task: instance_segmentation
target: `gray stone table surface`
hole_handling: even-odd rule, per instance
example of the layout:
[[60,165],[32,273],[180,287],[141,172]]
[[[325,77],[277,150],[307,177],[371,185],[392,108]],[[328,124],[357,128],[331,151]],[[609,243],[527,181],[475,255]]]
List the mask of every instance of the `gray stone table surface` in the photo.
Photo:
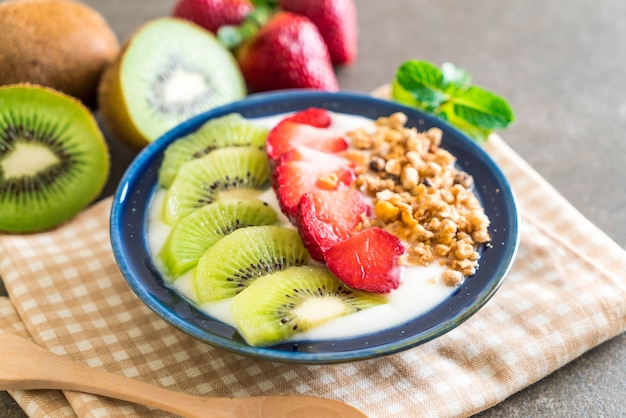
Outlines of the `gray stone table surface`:
[[[507,97],[515,110],[517,121],[500,136],[589,219],[603,230],[622,247],[626,246],[626,185],[623,167],[626,162],[626,3],[622,0],[499,0],[384,0],[357,0],[360,26],[359,55],[356,64],[338,70],[339,85],[345,90],[368,92],[390,81],[398,65],[406,59],[424,59],[439,65],[448,60],[472,73],[474,83]],[[479,415],[483,417],[626,417],[626,335],[622,334],[592,350],[545,378]],[[175,0],[90,0],[85,2],[101,12],[122,41],[144,22],[169,13]],[[114,169],[104,195],[112,194],[122,172],[135,154],[109,136]],[[26,416],[5,391],[0,393],[0,416],[9,418]],[[0,295],[6,293],[0,284]]]

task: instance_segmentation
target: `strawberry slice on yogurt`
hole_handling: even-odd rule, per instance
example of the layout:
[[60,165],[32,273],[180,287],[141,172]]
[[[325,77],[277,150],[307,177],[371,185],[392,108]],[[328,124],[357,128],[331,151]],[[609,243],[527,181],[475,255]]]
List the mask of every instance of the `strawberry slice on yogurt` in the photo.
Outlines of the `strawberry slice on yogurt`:
[[302,146],[329,153],[333,153],[343,151],[348,148],[348,143],[344,137],[326,128],[322,128],[288,119],[279,122],[269,133],[266,143],[267,154],[272,161],[276,162],[281,155],[297,147]]
[[306,147],[300,146],[282,155],[279,159],[272,178],[272,184],[282,211],[290,220],[295,221],[299,202],[304,194],[315,189],[330,190],[336,189],[341,185],[348,185],[354,181],[356,176],[352,162],[337,155],[320,151]]

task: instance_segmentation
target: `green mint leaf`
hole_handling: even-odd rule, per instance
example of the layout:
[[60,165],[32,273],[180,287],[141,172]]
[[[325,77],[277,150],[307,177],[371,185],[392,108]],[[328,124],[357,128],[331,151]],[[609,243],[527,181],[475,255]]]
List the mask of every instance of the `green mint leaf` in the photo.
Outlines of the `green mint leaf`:
[[462,131],[478,143],[485,143],[487,140],[489,135],[492,131],[491,130],[482,128],[477,126],[458,116],[454,110],[454,106],[451,103],[441,108],[435,115],[446,121],[458,129]]
[[471,77],[466,71],[457,67],[450,63],[444,63],[440,69],[427,61],[409,60],[400,65],[391,84],[392,88],[392,98],[403,104],[421,109],[445,120],[467,134],[478,142],[484,142],[492,131],[507,128],[514,120],[513,111],[505,99],[493,93],[476,86],[471,86]]
[[443,76],[443,84],[446,91],[452,93],[456,91],[463,90],[469,87],[471,82],[471,76],[464,70],[455,66],[454,64],[450,63],[443,63],[441,69]]
[[395,79],[399,88],[414,99],[421,107],[430,111],[435,109],[448,99],[443,89],[443,74],[438,68],[430,63],[423,61],[411,60],[405,62],[398,68]]
[[478,127],[489,130],[500,130],[506,128],[514,119],[513,111],[503,98],[481,88],[476,86],[473,86],[451,99],[454,104],[454,110],[457,116]]

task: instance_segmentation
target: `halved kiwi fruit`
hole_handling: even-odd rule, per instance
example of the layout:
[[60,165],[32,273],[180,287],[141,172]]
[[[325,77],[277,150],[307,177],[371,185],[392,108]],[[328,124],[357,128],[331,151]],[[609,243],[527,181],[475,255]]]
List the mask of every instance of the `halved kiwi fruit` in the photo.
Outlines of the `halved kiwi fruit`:
[[268,204],[257,199],[246,200],[232,199],[218,201],[198,209],[187,216],[178,221],[170,233],[159,253],[159,257],[168,271],[173,280],[194,267],[207,250],[223,237],[240,228],[255,226],[277,224],[278,218],[277,214]]
[[199,302],[203,303],[233,297],[244,289],[257,278],[296,265],[303,265],[310,258],[296,230],[280,226],[252,226],[239,229],[224,237],[210,247],[198,262],[194,275],[194,280],[196,292]]
[[112,131],[122,140],[141,148],[181,122],[214,107],[243,98],[247,93],[245,83],[232,53],[217,40],[213,34],[199,26],[186,20],[168,17],[162,17],[151,21],[139,29],[126,43],[114,64],[107,68],[100,83],[98,99],[105,120]]
[[163,220],[173,226],[177,220],[189,214],[196,209],[211,203],[218,199],[220,192],[251,189],[260,191],[269,187],[270,179],[270,166],[265,152],[253,147],[229,147],[216,150],[203,157],[189,161],[183,164],[166,194],[163,207]]
[[199,158],[219,148],[238,146],[251,146],[263,149],[269,129],[253,124],[236,112],[224,116],[209,120],[196,131],[184,137],[177,140],[167,147],[164,153],[164,159],[159,172],[159,184],[166,188],[170,186],[178,170],[182,164],[193,159]]
[[257,279],[244,290],[234,297],[231,306],[231,311],[241,334],[248,344],[255,346],[271,345],[287,339],[300,332],[306,331],[330,320],[385,303],[385,296],[354,290],[347,287],[330,273],[325,267],[307,266],[291,267]]
[[87,108],[74,98],[51,89],[40,86],[20,84],[0,88],[0,230],[18,233],[33,232],[52,228],[71,218],[84,208],[100,194],[108,177],[110,164],[106,142],[94,118]]

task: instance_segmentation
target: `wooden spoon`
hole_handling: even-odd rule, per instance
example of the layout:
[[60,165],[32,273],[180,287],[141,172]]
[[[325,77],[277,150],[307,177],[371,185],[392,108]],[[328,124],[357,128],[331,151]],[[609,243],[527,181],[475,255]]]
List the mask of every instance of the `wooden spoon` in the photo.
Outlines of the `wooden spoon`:
[[194,396],[175,392],[135,380],[88,367],[52,353],[20,337],[9,334],[0,334],[0,390],[56,389],[90,393],[153,407],[187,417],[303,417],[334,417],[363,418],[367,416],[351,406],[338,401],[316,397],[302,396],[262,396],[243,398],[217,398]]

